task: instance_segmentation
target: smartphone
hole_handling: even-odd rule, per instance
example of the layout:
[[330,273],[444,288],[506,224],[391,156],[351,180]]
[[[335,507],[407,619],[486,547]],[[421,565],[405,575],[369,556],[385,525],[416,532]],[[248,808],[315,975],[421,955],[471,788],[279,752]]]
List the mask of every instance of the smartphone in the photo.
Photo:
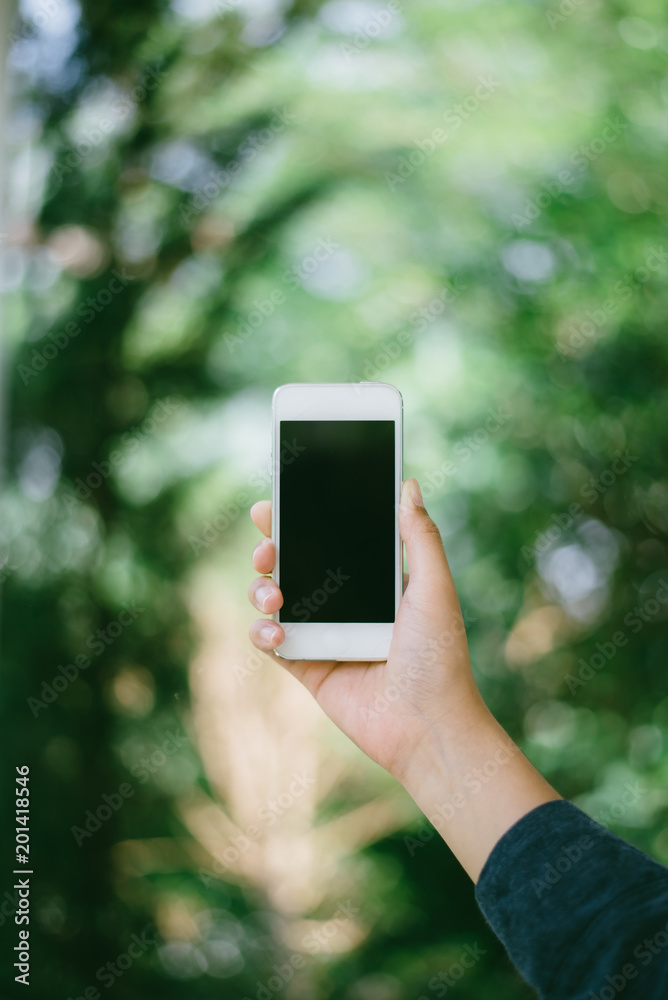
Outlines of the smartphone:
[[285,630],[285,640],[275,651],[286,659],[386,660],[402,591],[403,564],[398,515],[402,478],[402,396],[392,384],[369,382],[364,383],[293,383],[280,386],[273,395],[273,504],[272,537],[277,555],[273,577],[283,592],[283,606],[272,616]]

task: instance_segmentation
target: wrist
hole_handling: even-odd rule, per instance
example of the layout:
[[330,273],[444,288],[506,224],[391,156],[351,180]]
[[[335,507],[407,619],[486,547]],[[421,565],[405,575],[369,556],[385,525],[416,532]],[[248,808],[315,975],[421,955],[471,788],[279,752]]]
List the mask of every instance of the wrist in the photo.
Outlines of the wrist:
[[500,747],[504,739],[507,745],[515,746],[497,722],[476,690],[475,695],[464,702],[455,702],[426,723],[424,729],[400,772],[394,775],[414,799],[423,799],[432,786],[437,785],[446,795],[451,787],[453,791],[461,784],[468,771],[483,749],[490,747],[496,741]]
[[475,882],[489,854],[502,835],[519,819],[536,806],[559,797],[558,793],[546,782],[496,720],[481,700],[464,714],[452,711],[452,721],[438,723],[428,728],[400,779],[407,791],[430,822],[440,834]]

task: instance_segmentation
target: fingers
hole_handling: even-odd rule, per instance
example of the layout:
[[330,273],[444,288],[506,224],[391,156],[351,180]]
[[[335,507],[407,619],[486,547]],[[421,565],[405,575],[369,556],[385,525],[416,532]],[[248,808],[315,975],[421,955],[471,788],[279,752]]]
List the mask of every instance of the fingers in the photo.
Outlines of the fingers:
[[271,536],[271,528],[272,506],[270,501],[265,500],[255,503],[250,510],[250,516],[254,523],[265,536]]
[[254,607],[259,611],[265,614],[273,614],[280,609],[283,604],[283,596],[277,584],[270,578],[266,576],[257,577],[251,584],[248,593],[249,598]]
[[[262,575],[251,583],[248,594],[250,601],[256,609],[265,614],[273,614],[283,605],[283,597],[277,584],[267,576],[274,570],[275,560],[275,548],[271,539],[271,527],[272,509],[270,501],[260,501],[251,506],[250,515],[254,523],[266,537],[257,544],[253,552],[252,560],[255,570]],[[285,639],[284,631],[281,626],[269,619],[253,621],[249,631],[252,642],[258,649],[269,653]]]
[[261,619],[254,621],[250,627],[249,634],[252,642],[260,651],[269,652],[284,641],[285,637],[284,631],[281,626],[274,622],[266,619]]
[[[251,640],[256,647],[267,655],[277,664],[289,672],[306,687],[313,697],[317,698],[322,684],[334,668],[345,666],[360,668],[367,667],[368,663],[342,664],[332,661],[291,660],[281,657],[274,648],[285,640],[284,630],[276,623],[265,620],[257,620],[251,626],[249,632]],[[268,627],[276,630],[275,634],[262,631]]]
[[275,563],[275,548],[273,543],[270,538],[264,538],[258,543],[253,552],[252,557],[253,566],[256,571],[262,574],[269,574],[273,571]]
[[400,532],[405,544],[411,580],[411,591],[424,588],[425,592],[441,593],[452,599],[454,595],[454,586],[438,528],[425,509],[417,481],[413,479],[407,479],[403,485],[399,513]]

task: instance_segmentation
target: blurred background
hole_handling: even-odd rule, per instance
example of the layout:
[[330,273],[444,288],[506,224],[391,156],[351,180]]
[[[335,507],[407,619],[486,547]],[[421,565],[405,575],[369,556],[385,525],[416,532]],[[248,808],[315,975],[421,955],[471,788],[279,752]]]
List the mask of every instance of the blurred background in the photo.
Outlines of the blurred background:
[[405,408],[405,476],[417,476],[443,537],[464,610],[476,677],[492,710],[557,789],[631,842],[668,864],[668,353],[666,321],[668,302],[668,13],[652,0],[294,0],[24,0],[2,6],[0,42],[5,50],[2,166],[3,486],[0,521],[6,817],[1,918],[4,970],[13,962],[13,767],[31,767],[31,983],[39,997],[209,998],[377,1000],[531,997],[476,909],[471,883],[401,789],[335,730],[296,682],[254,653],[247,637],[251,549],[258,538],[247,509],[270,494],[270,400],[275,386],[288,381],[388,380],[402,391]]

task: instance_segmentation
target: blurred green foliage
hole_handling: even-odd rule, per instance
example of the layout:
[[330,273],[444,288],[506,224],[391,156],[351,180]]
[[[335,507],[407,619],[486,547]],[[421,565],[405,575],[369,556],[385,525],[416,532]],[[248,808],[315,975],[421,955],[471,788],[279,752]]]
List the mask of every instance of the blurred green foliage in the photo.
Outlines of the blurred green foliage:
[[[266,899],[236,883],[200,878],[176,804],[192,787],[210,789],[194,740],[78,847],[71,828],[127,780],[133,763],[188,720],[188,665],[198,646],[188,609],[189,580],[201,559],[246,592],[253,532],[234,511],[268,495],[269,405],[274,386],[288,381],[384,380],[399,386],[405,403],[405,475],[417,475],[442,534],[466,615],[476,676],[493,711],[558,790],[661,861],[668,862],[668,605],[668,442],[667,249],[668,13],[650,0],[373,3],[181,0],[30,0],[16,13],[10,54],[9,191],[3,271],[7,406],[5,487],[2,499],[3,607],[5,767],[31,765],[33,881],[32,979],[37,996],[74,997],[96,983],[95,972],[156,921],[157,899],[169,892],[215,923],[217,948],[160,937],[113,987],[125,998],[251,996],[290,955]],[[436,836],[409,851],[404,838],[425,830],[418,822],[364,849],[365,894],[374,927],[347,953],[313,956],[276,995],[376,1000],[440,996],[430,980],[477,941],[485,955],[453,990],[458,997],[530,997],[477,910],[470,884]],[[129,886],[112,862],[119,842],[174,840],[176,862]],[[90,661],[60,693],[54,681],[80,654]],[[221,510],[234,530],[205,531]],[[117,631],[123,605],[143,610]],[[2,947],[10,954],[15,930],[6,918]]]

